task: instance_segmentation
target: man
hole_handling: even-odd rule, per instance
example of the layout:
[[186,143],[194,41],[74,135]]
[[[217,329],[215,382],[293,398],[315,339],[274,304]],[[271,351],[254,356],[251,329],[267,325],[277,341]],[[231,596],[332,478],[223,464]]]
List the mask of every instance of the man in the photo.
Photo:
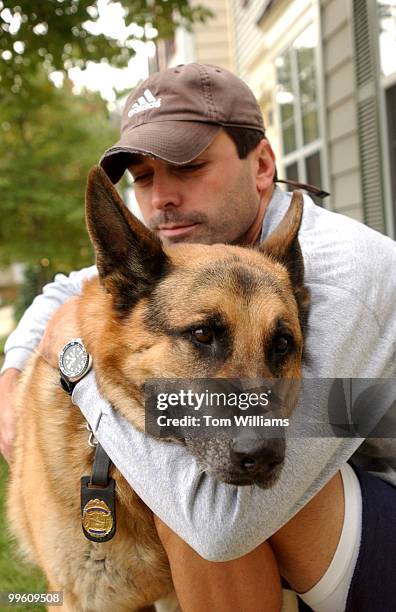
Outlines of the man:
[[[395,487],[346,463],[363,441],[358,438],[295,439],[288,447],[285,465],[279,482],[270,490],[219,484],[201,472],[183,447],[166,447],[134,430],[97,393],[93,371],[76,384],[72,400],[79,406],[108,454],[143,500],[159,518],[156,526],[169,557],[177,592],[184,610],[243,611],[278,610],[280,606],[279,572],[313,609],[323,611],[392,609],[396,601],[396,591],[391,580],[385,580],[380,591],[372,592],[381,579],[396,572],[395,519],[390,507],[396,501]],[[249,88],[228,71],[208,65],[190,64],[153,75],[130,95],[123,114],[121,140],[104,154],[100,163],[115,183],[128,167],[133,176],[136,196],[146,223],[168,245],[182,241],[210,243],[225,242],[251,245],[260,241],[274,229],[287,208],[290,197],[273,184],[276,176],[274,155],[265,135],[260,110]],[[396,278],[381,279],[396,263],[395,243],[352,220],[319,209],[305,196],[303,221],[299,234],[312,301],[307,346],[309,357],[303,375],[313,377],[390,377],[395,375]],[[89,268],[47,286],[28,311],[6,345],[5,371],[0,380],[4,421],[10,413],[13,386],[28,353],[38,345],[49,317],[68,297],[78,294],[83,280],[96,271]],[[39,348],[56,368],[58,351],[77,334],[72,301],[63,306],[52,321]],[[380,531],[372,525],[375,511],[383,517]],[[387,479],[396,483],[393,473]],[[210,563],[221,559],[225,564]]]

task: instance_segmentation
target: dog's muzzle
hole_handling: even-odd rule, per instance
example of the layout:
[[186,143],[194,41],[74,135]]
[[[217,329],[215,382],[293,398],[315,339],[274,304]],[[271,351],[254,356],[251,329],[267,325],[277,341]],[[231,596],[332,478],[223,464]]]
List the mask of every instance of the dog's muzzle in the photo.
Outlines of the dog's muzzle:
[[283,438],[267,439],[244,439],[233,440],[230,445],[230,457],[232,476],[232,480],[234,484],[253,484],[270,485],[279,472],[284,460],[285,452],[285,442]]

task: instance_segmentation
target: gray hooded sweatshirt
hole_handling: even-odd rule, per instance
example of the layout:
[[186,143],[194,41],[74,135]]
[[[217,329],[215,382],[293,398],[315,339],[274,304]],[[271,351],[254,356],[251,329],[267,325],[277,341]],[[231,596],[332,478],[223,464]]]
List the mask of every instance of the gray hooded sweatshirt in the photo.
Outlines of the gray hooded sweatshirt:
[[[347,461],[364,452],[363,438],[334,437],[297,437],[288,439],[285,463],[279,480],[271,489],[263,490],[256,486],[239,487],[218,482],[202,471],[185,447],[159,441],[136,430],[100,396],[92,370],[76,387],[73,393],[73,402],[79,407],[112,460],[147,506],[203,557],[214,561],[229,560],[246,554],[271,536],[302,508]],[[305,378],[395,378],[396,371],[396,243],[356,221],[316,206],[308,196],[304,196],[304,213],[299,235],[305,266],[305,282],[311,293],[311,307],[306,345],[309,359],[302,370]],[[14,367],[22,369],[27,358],[38,344],[50,316],[66,299],[81,292],[84,281],[98,272],[92,267],[66,276],[58,275],[34,301],[6,343],[6,359],[3,368]],[[372,439],[364,465],[379,476],[396,485],[396,462],[392,444]],[[265,214],[261,239],[265,239],[276,227],[284,215],[290,202],[290,195],[277,187]],[[326,408],[318,400],[314,408],[317,415]]]

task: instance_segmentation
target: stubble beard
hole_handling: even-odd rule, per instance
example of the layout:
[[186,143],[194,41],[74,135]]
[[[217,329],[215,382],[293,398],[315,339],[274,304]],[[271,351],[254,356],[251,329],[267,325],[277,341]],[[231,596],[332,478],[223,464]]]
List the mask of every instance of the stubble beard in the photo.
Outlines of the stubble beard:
[[238,244],[254,222],[259,207],[259,197],[252,184],[251,176],[246,167],[241,172],[237,180],[228,191],[223,194],[220,203],[216,205],[217,210],[216,215],[207,216],[206,214],[197,212],[181,217],[176,210],[164,215],[164,222],[173,223],[198,223],[190,235],[161,238],[165,247],[180,243],[217,244],[215,243]]

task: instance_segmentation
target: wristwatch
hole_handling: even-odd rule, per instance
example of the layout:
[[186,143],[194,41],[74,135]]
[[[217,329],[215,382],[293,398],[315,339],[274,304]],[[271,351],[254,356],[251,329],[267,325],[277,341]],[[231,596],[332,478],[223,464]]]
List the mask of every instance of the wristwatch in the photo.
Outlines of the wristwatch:
[[73,390],[77,383],[88,373],[92,366],[92,360],[91,356],[86,349],[81,338],[76,338],[67,343],[60,352],[59,359],[60,383],[63,389],[70,395],[72,395]]

